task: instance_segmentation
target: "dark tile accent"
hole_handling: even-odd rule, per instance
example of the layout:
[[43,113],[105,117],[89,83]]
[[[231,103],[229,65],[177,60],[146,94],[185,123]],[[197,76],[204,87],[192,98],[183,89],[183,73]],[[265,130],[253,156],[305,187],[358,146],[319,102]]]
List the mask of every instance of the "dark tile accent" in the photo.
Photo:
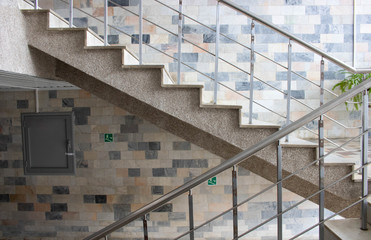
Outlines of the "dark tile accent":
[[171,212],[173,211],[173,207],[172,203],[167,203],[169,204],[166,204],[154,210],[153,212]]
[[0,194],[0,202],[9,202],[10,201],[9,194]]
[[84,125],[88,124],[88,116],[90,116],[90,108],[88,107],[76,107],[72,109],[75,115],[75,124],[78,125]]
[[18,211],[34,211],[34,204],[32,203],[18,203],[18,206],[17,207]]
[[[305,94],[304,90],[292,90],[291,92],[291,96],[297,99],[303,99],[305,98]],[[287,95],[285,95],[284,98],[287,99]],[[286,93],[287,93],[287,90],[283,91]]]
[[[134,44],[139,44],[139,34],[132,34],[131,43]],[[148,34],[143,34],[142,38],[142,42],[145,43],[149,44],[150,42],[150,35]]]
[[57,98],[57,91],[55,90],[49,90],[48,93],[50,99]]
[[161,143],[159,142],[149,142],[149,150],[161,150]]
[[169,216],[168,214],[169,221],[182,221],[186,220],[186,213],[184,212],[169,212]]
[[107,203],[107,196],[105,195],[95,195],[95,203],[100,204]]
[[173,142],[173,150],[191,150],[191,146],[190,142]]
[[22,168],[23,166],[23,161],[19,160],[14,160],[12,163],[12,168]]
[[110,0],[112,1],[108,1],[108,6],[116,7],[121,6],[137,6],[139,4],[139,0]]
[[138,125],[132,125],[122,124],[124,125],[120,125],[120,133],[138,133]]
[[74,99],[72,98],[63,98],[62,101],[62,107],[74,107]]
[[156,177],[173,177],[177,176],[177,170],[174,168],[153,168],[152,171],[153,176]]
[[69,191],[69,187],[67,186],[53,186],[53,194],[67,194],[71,193]]
[[40,203],[51,203],[52,201],[52,196],[48,194],[38,194],[37,197],[37,202]]
[[[235,82],[235,87],[237,91],[249,91],[250,89],[250,82]],[[253,82],[253,86],[254,90],[263,90],[264,88],[263,83],[261,82],[255,82],[257,81]]]
[[[199,58],[199,57],[198,53],[182,53],[181,57],[184,62],[192,62],[197,63]],[[174,56],[177,60],[178,57],[178,54],[176,53],[175,52]]]
[[111,44],[118,44],[119,42],[119,35],[109,35],[107,36],[108,40],[108,43]]
[[51,212],[67,212],[68,210],[67,203],[52,203],[51,206]]
[[302,4],[302,0],[286,0],[286,5],[298,5]]
[[120,160],[121,158],[121,152],[119,151],[109,151],[109,159],[112,160]]
[[208,168],[208,160],[206,159],[175,159],[177,160],[172,160],[172,167],[175,168]]
[[4,177],[4,184],[7,185],[26,185],[26,178],[24,177]]
[[95,195],[83,195],[83,199],[84,203],[95,203]]
[[215,43],[216,39],[216,37],[215,33],[206,33],[208,34],[203,34],[203,43]]
[[114,220],[117,220],[126,216],[130,214],[131,210],[131,208],[130,204],[113,204],[114,214]]
[[140,168],[129,168],[128,171],[128,176],[131,177],[139,177],[140,175]]
[[128,142],[128,149],[129,151],[133,151],[138,150],[138,143],[136,142]]
[[137,150],[142,151],[149,150],[149,143],[147,142],[138,142],[137,146],[138,146]]
[[164,193],[164,187],[162,186],[153,186],[152,185],[151,190],[152,195],[163,195]]
[[[88,168],[88,161],[85,161],[84,158],[84,152],[82,151],[75,151],[76,167],[79,168]],[[90,144],[89,144],[90,146],[92,145]]]
[[10,135],[0,135],[0,143],[1,143],[5,144],[12,143],[12,136]]
[[88,19],[86,17],[76,18],[74,16],[73,20],[73,24],[77,27],[88,27]]
[[62,220],[63,218],[62,214],[58,212],[46,212],[45,215],[46,220]]
[[119,133],[121,134],[114,134],[114,142],[124,142],[128,141],[128,136],[127,134],[123,134]]
[[17,109],[27,109],[29,107],[29,103],[28,100],[17,100]]
[[158,157],[158,151],[152,150],[148,150],[146,151],[145,152],[145,159],[157,159]]
[[4,144],[0,143],[0,152],[4,152],[7,151],[7,144]]
[[0,168],[8,168],[9,164],[8,160],[0,160]]

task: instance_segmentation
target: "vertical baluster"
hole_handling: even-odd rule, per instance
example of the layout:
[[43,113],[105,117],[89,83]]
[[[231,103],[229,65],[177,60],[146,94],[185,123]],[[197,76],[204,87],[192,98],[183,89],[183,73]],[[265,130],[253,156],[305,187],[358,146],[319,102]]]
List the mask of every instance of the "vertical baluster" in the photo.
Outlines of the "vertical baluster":
[[143,63],[143,0],[140,0],[139,3],[139,64],[142,65]]
[[220,32],[220,19],[219,21],[220,13],[220,6],[219,1],[217,1],[216,10],[216,31],[215,50],[215,71],[214,90],[214,97],[213,101],[215,105],[217,102],[218,81],[219,57],[219,50]]
[[108,235],[107,235],[103,238],[106,240],[108,240]]
[[[281,214],[282,212],[282,182],[279,181],[282,181],[282,148],[279,142],[278,141],[277,152],[277,182],[279,182],[277,185],[277,214]],[[282,215],[279,215],[277,218],[277,238],[278,240],[282,240],[283,233],[282,226],[283,226]]]
[[189,190],[188,200],[189,206],[189,228],[191,232],[190,233],[190,240],[194,240],[194,224],[193,207],[193,199],[192,190]]
[[[289,40],[288,49],[288,63],[287,82],[287,109],[286,122],[286,126],[290,124],[291,105],[291,91],[292,73],[292,48],[291,39]],[[285,139],[286,142],[290,141],[289,140],[289,135],[287,135]]]
[[35,0],[34,3],[34,8],[35,10],[38,9],[38,0]]
[[38,113],[39,113],[39,89],[35,89],[35,112]]
[[69,27],[72,28],[73,26],[73,0],[70,0],[69,5]]
[[179,0],[179,11],[178,28],[178,61],[177,78],[177,84],[180,84],[181,80],[181,57],[182,53],[181,49],[183,34],[183,22],[182,5],[183,0]]
[[[324,220],[324,209],[325,201],[324,182],[324,177],[325,173],[324,164],[324,159],[319,160],[319,190],[323,190],[320,192],[319,199],[319,220],[320,222]],[[319,137],[319,158],[322,158],[324,155],[324,126],[323,115],[321,115],[319,119],[318,125]],[[322,106],[324,102],[324,61],[322,57],[320,71],[321,71],[320,82],[320,106]],[[324,223],[319,224],[319,238],[320,240],[324,240]]]
[[143,219],[143,228],[144,240],[148,240],[148,226],[147,219],[147,215],[144,215],[142,221]]
[[254,20],[252,20],[251,27],[251,43],[250,70],[250,93],[249,112],[249,124],[252,124],[253,110],[253,99],[254,99],[253,95],[253,91],[254,73],[255,55],[255,49],[254,51],[255,45],[255,25]]
[[107,46],[108,44],[108,0],[104,0],[104,45]]
[[236,166],[233,166],[232,175],[232,192],[233,210],[233,237],[234,239],[238,239],[238,210],[236,206],[237,206],[237,175]]
[[[368,174],[367,170],[368,154],[368,103],[368,90],[365,90],[363,93],[362,117],[362,130],[364,134],[362,136],[362,146],[361,150],[362,160],[362,197],[366,198],[362,200],[362,211],[361,215],[362,223],[361,229],[364,230],[368,230],[367,223],[367,209],[368,201],[367,203],[368,187]],[[365,82],[365,77],[364,80]]]

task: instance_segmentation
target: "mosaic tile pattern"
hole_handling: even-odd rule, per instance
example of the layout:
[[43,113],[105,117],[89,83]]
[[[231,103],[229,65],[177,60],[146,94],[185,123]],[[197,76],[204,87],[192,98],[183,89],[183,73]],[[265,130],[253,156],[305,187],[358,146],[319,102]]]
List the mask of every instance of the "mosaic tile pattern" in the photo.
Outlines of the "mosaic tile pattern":
[[[353,0],[335,1],[270,0],[256,1],[249,0],[233,2],[265,19],[350,65],[352,64],[353,41]],[[271,123],[283,125],[286,119],[254,104],[254,113],[248,113],[250,89],[249,77],[250,65],[251,20],[240,14],[230,10],[222,5],[220,21],[220,32],[225,35],[220,38],[220,57],[229,61],[240,69],[220,61],[218,80],[231,89],[238,91],[239,95],[219,85],[218,103],[243,105],[244,117],[252,115],[254,119],[263,120],[270,119]],[[215,29],[216,0],[184,1],[184,12],[210,28],[203,26],[189,19],[183,21],[183,38],[194,42],[195,46],[186,41],[182,43],[182,61],[191,67],[182,66],[182,82],[187,83],[202,82],[205,86],[204,102],[212,102],[214,83],[205,76],[214,77],[215,32],[208,28]],[[288,39],[257,23],[255,25],[256,41],[255,50],[264,55],[278,62],[281,66],[275,64],[258,54],[255,60],[255,75],[267,85],[256,79],[254,83],[254,99],[260,104],[286,117],[286,110]],[[170,10],[154,1],[144,1],[144,17],[173,33],[168,32],[145,21],[143,28],[143,42],[148,43],[160,50],[166,52],[167,56],[144,46],[144,62],[151,63],[164,64],[175,79],[178,66],[177,60],[178,56],[177,49],[178,17],[177,12]],[[320,57],[293,43],[292,68],[298,75],[292,74],[292,96],[314,109],[319,106],[319,96],[320,64]],[[128,45],[131,50],[138,54],[138,18],[120,7],[138,13],[138,0],[109,0],[109,22],[129,36],[125,36],[114,29],[109,30],[108,41],[112,44]],[[371,37],[369,13],[371,9],[371,3],[364,1],[357,2],[356,48],[357,68],[369,67],[370,56],[370,41]],[[75,7],[101,18],[103,17],[103,7],[100,1],[79,0],[74,3]],[[332,138],[342,138],[356,135],[356,130],[340,128],[329,120],[325,125],[325,135]],[[338,67],[326,61],[325,68],[326,88],[330,90],[335,83],[344,78]],[[89,27],[103,36],[103,25],[80,15],[73,19],[76,26]],[[345,119],[342,123],[349,127],[358,126],[359,122],[344,114],[344,106],[330,113],[339,119]],[[297,101],[292,101],[292,109],[291,120],[296,120],[311,110]],[[54,8],[61,15],[68,18],[66,6],[54,0]],[[295,134],[301,138],[314,138],[313,134],[306,130],[300,130]],[[163,1],[178,10],[177,1]],[[233,42],[229,39],[235,39],[240,43],[245,44],[247,48]],[[330,94],[325,94],[326,101],[334,97]],[[148,158],[154,158],[155,153],[147,153]],[[191,68],[197,69],[205,74],[195,73]],[[47,7],[53,7],[51,3]],[[310,130],[316,130],[309,126]]]
[[[80,239],[127,215],[220,163],[220,158],[204,150],[90,94],[82,90],[76,91],[40,91],[40,111],[74,111],[76,116],[74,130],[77,168],[75,176],[23,176],[23,170],[20,113],[24,111],[34,112],[33,92],[0,92],[0,130],[0,138],[5,150],[0,153],[0,239]],[[199,224],[227,209],[231,206],[231,175],[228,171],[217,176],[217,185],[209,186],[205,183],[193,189],[195,223]],[[188,230],[188,198],[185,194],[148,214],[149,233],[152,239],[166,239],[170,236],[176,236]],[[276,210],[276,191],[272,190],[239,208],[239,224],[241,232],[269,218]],[[291,236],[314,222],[317,214],[317,207],[311,203],[305,203],[284,215],[285,236]],[[232,218],[230,212],[195,232],[196,239],[230,239],[232,234]],[[239,199],[240,201],[268,186],[269,182],[242,168],[238,168]],[[112,234],[112,239],[135,239],[142,238],[142,221],[137,221]],[[249,235],[252,239],[275,239],[275,221]],[[285,190],[284,208],[291,206],[302,198]],[[30,104],[27,109],[18,108],[17,99],[25,100],[25,95]],[[113,142],[104,142],[104,133],[112,133],[114,137]],[[75,104],[68,106],[63,104],[66,98]],[[308,236],[316,239],[316,232],[310,232]]]

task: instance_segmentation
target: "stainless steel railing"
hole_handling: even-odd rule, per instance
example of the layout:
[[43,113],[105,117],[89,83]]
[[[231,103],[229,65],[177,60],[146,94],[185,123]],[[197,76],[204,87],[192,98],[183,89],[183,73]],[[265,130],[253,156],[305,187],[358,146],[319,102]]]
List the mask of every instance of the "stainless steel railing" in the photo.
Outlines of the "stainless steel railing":
[[[368,98],[367,89],[371,87],[369,82],[365,82],[355,88],[347,93],[325,104],[297,121],[291,123],[290,118],[290,103],[291,99],[296,99],[291,96],[290,83],[288,80],[288,92],[283,94],[287,95],[287,115],[282,117],[286,118],[286,126],[281,130],[270,137],[255,145],[225,162],[217,167],[194,179],[177,189],[167,194],[139,210],[85,239],[98,239],[101,237],[107,237],[107,234],[120,228],[130,222],[145,215],[165,203],[186,192],[189,192],[189,201],[191,207],[191,189],[218,173],[224,171],[251,156],[260,150],[271,144],[277,143],[279,139],[284,137],[287,139],[288,134],[314,119],[320,116],[319,125],[319,137],[320,141],[319,148],[319,159],[310,164],[319,163],[320,178],[319,181],[320,190],[304,200],[309,199],[318,194],[320,197],[320,210],[319,223],[312,227],[320,226],[320,239],[323,239],[323,223],[330,218],[324,219],[324,197],[325,190],[339,182],[358,170],[362,170],[362,194],[361,199],[349,206],[350,207],[362,201],[362,229],[367,227],[364,219],[367,218],[366,208],[367,184],[367,152],[368,138],[366,136],[369,130],[367,124],[367,104],[363,104],[362,145],[362,166],[333,183],[324,187],[324,159],[327,155],[324,154],[323,147],[323,143],[325,139],[323,135],[323,119],[326,112],[360,92],[364,90],[364,102],[368,102]],[[306,48],[322,57],[321,64],[321,81],[319,86],[322,93],[320,97],[321,106],[323,103],[323,93],[325,90],[323,86],[324,78],[324,58],[347,70],[354,73],[366,73],[371,72],[371,69],[356,69],[351,67],[292,35],[267,22],[255,15],[247,11],[240,8],[229,1],[219,0],[217,9],[219,9],[219,2],[220,2],[248,16],[253,19],[252,28],[252,44],[250,48],[246,46],[251,52],[250,73],[236,66],[234,66],[250,76],[250,97],[246,97],[250,102],[250,117],[252,114],[252,103],[260,104],[253,100],[253,83],[256,78],[260,81],[254,74],[254,55],[258,54],[254,48],[254,21],[258,22],[272,29],[276,32],[283,35],[289,39],[288,52],[288,65],[287,67],[289,80],[294,73],[291,68],[291,41],[298,43]],[[160,52],[177,61],[179,66],[182,64],[203,75],[214,81],[214,91],[217,89],[218,84],[235,91],[218,81],[218,61],[221,60],[229,64],[233,64],[219,57],[217,46],[214,54],[208,51],[207,52],[215,56],[215,74],[214,78],[199,71],[181,60],[181,43],[178,47],[178,59],[148,44],[142,43],[143,30],[140,31],[138,39],[139,45],[139,54],[140,64],[142,64],[142,57],[143,53],[142,46],[146,45]],[[238,230],[234,230],[234,239],[241,237],[258,228],[264,224],[276,218],[278,219],[278,238],[282,240],[282,215],[289,210],[282,211],[282,207],[278,209],[278,214],[272,217],[241,235],[238,235]],[[280,161],[278,159],[278,177],[277,182],[272,185],[278,187],[278,205],[282,204],[282,182],[288,178],[282,178],[282,169]],[[121,32],[126,33],[108,24],[107,15],[107,0],[105,0],[104,36],[105,44],[108,45],[107,28],[111,27]],[[140,4],[138,16],[141,30],[143,26],[143,20],[151,22],[143,17],[142,9],[142,5]],[[190,231],[184,234],[190,234],[191,238],[194,231],[201,226],[194,227],[190,218]],[[70,1],[70,26],[72,26],[73,16],[73,0]],[[239,205],[234,199],[232,212],[236,213]],[[180,41],[189,41],[181,37],[181,27],[179,22],[178,33]],[[217,20],[216,32],[217,42],[220,35],[219,25]],[[180,7],[179,12],[180,18],[187,16],[182,13],[181,5],[182,1],[180,1]],[[234,229],[238,229],[238,225],[234,219]],[[36,0],[34,8],[38,8]],[[216,98],[217,92],[214,92]],[[190,44],[197,46],[195,43]],[[340,211],[344,211],[349,207]],[[304,231],[309,231],[311,228]],[[251,123],[251,116],[249,122]]]
[[[193,179],[176,189],[166,194],[136,211],[84,239],[87,240],[97,240],[106,236],[133,221],[147,214],[175,198],[189,191],[198,185],[203,183],[212,177],[236,165],[252,156],[259,151],[272,144],[277,144],[279,140],[309,122],[321,116],[335,107],[357,94],[363,92],[364,102],[368,102],[368,90],[371,86],[371,81],[365,81],[351,90],[321,106],[305,116],[283,128],[265,139],[208,171],[201,175]],[[368,192],[367,165],[371,164],[367,160],[367,149],[368,127],[366,123],[363,127],[364,131],[361,135],[363,140],[363,157],[362,166],[347,174],[334,182],[324,186],[324,171],[323,159],[327,156],[321,153],[318,159],[298,170],[301,171],[314,164],[319,163],[320,175],[319,183],[320,189],[295,205],[282,212],[282,200],[277,203],[281,205],[276,215],[270,218],[233,239],[237,239],[253,231],[268,222],[283,215],[284,213],[297,206],[304,201],[310,199],[319,194],[320,194],[319,209],[320,207],[320,219],[318,223],[310,228],[305,230],[303,233],[313,228],[318,225],[320,226],[320,239],[323,240],[324,222],[331,218],[326,218],[321,214],[324,210],[324,191],[348,177],[355,172],[362,170],[362,189],[361,199],[355,202],[334,215],[334,216],[360,202],[362,203],[362,228],[367,229],[367,196]],[[278,185],[280,191],[277,193],[282,194],[282,182],[298,172],[293,173],[282,179],[282,163],[278,155],[277,165],[278,173],[278,181],[257,194],[238,204],[233,206],[233,210],[244,203]],[[368,122],[368,109],[367,104],[363,104],[363,122]],[[177,239],[194,231],[208,223],[205,223],[195,228],[194,227],[188,232],[176,238]],[[279,234],[278,239],[282,239],[282,222],[278,224]],[[224,212],[210,220],[211,221],[231,210],[230,208],[228,211]],[[278,199],[282,199],[282,195]]]
[[[336,94],[320,85],[313,82],[297,73],[291,69],[291,39],[297,40],[296,37],[284,31],[280,30],[279,32],[289,39],[288,56],[288,65],[287,67],[255,51],[253,41],[251,47],[249,47],[221,33],[217,34],[216,40],[218,43],[219,35],[224,37],[237,44],[251,51],[252,60],[254,60],[254,55],[258,55],[287,70],[288,79],[287,84],[287,92],[283,91],[254,75],[254,61],[251,61],[250,72],[243,69],[223,58],[218,56],[218,47],[215,48],[215,54],[182,37],[181,19],[179,21],[178,34],[174,33],[167,29],[142,16],[143,7],[139,6],[139,14],[133,11],[124,7],[113,1],[107,0],[112,5],[118,7],[139,18],[139,33],[138,37],[133,36],[112,25],[109,24],[105,15],[105,20],[101,20],[81,9],[76,9],[104,24],[104,34],[105,44],[107,44],[107,31],[108,27],[113,29],[134,39],[139,42],[139,62],[142,63],[143,45],[147,46],[173,60],[178,62],[177,77],[178,84],[180,81],[180,65],[184,65],[193,71],[214,82],[214,104],[216,103],[217,89],[217,84],[241,97],[246,98],[249,102],[249,125],[253,120],[253,105],[258,106],[267,111],[276,115],[285,120],[285,125],[291,122],[290,112],[291,114],[291,100],[295,101],[309,110],[313,110],[314,108],[296,98],[291,95],[291,81],[292,75],[298,76],[308,82],[328,93],[337,96]],[[215,71],[214,77],[204,73],[182,61],[180,53],[177,58],[170,55],[164,51],[141,41],[143,33],[141,25],[143,25],[143,20],[161,29],[169,34],[178,38],[178,52],[181,52],[181,42],[184,41],[233,67],[239,71],[250,76],[250,97],[242,94],[222,82],[217,82],[218,71]],[[254,89],[253,85],[256,80],[278,92],[287,96],[286,111],[286,116],[272,109],[265,106],[254,99]],[[187,18],[203,26],[212,31],[216,32],[218,28],[214,29],[182,13],[182,1],[179,2],[179,11],[157,0],[152,0],[179,14],[179,19]],[[259,18],[253,14],[241,9],[239,10],[254,20],[276,30],[277,27]],[[322,51],[298,39],[300,44],[309,45],[307,48],[316,49],[318,54],[326,57],[328,55]],[[325,114],[325,118],[346,129],[350,128],[330,117]],[[73,12],[71,9],[74,1],[59,0],[70,5],[70,19],[73,19]],[[325,138],[325,140],[335,146],[340,146],[331,139]],[[324,73],[323,64],[321,61],[321,77]],[[316,133],[306,127],[303,128],[315,135]],[[218,68],[218,61],[215,61],[215,68]],[[222,2],[229,6],[230,2],[226,1]],[[254,22],[252,22],[252,29],[254,29]],[[107,3],[104,11],[107,12]],[[254,34],[252,34],[252,39],[254,39]],[[236,8],[233,4],[231,7]],[[347,64],[342,63],[342,66]],[[335,62],[342,62],[338,60]],[[286,141],[289,140],[287,136]]]

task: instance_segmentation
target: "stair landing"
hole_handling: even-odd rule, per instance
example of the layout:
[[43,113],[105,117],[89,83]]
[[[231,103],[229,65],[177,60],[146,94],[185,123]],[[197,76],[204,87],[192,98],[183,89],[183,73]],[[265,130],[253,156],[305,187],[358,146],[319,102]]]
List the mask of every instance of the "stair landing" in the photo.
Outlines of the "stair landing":
[[361,230],[360,228],[361,224],[361,220],[359,219],[343,219],[339,220],[332,220],[325,223],[325,239],[328,240],[370,240],[371,238],[371,226],[369,223],[368,226],[368,230]]

